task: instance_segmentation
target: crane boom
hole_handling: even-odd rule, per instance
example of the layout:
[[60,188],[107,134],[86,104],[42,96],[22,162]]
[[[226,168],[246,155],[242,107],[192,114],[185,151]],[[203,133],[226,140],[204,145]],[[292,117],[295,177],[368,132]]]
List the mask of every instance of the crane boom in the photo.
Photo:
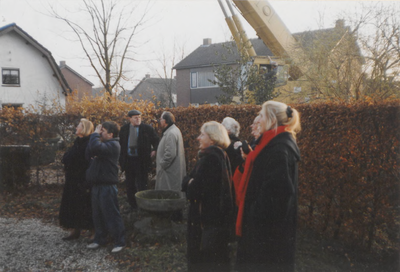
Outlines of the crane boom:
[[239,30],[239,36],[240,34],[243,44],[243,45],[247,51],[250,57],[252,57],[256,56],[256,53],[252,45],[252,44],[248,38],[243,26],[240,21],[239,17],[235,12],[230,1],[227,0],[226,2],[231,12],[233,21],[237,27],[238,32]]
[[[281,19],[267,0],[225,0],[229,8],[229,12],[224,6],[222,0],[218,0],[225,17],[227,23],[235,41],[239,51],[242,56],[250,57],[253,65],[257,66],[259,74],[264,74],[266,70],[270,72],[276,64],[276,80],[273,86],[277,87],[286,85],[290,74],[291,80],[297,80],[302,74],[301,68],[292,64],[295,59],[295,56],[299,56],[299,52],[295,48],[296,41]],[[241,23],[238,15],[236,14],[231,2],[233,2],[239,10],[241,14],[253,28],[259,37],[270,50],[274,56],[258,56],[255,51],[250,40],[248,38]]]
[[253,27],[257,34],[263,41],[275,56],[279,56],[281,58],[292,58],[293,45],[297,42],[296,41],[281,19],[267,0],[232,0],[240,11],[249,24]]
[[237,14],[235,14],[234,10],[230,2],[226,1],[227,4],[231,13],[231,14],[227,11],[222,1],[223,0],[218,0],[220,7],[223,12],[228,26],[231,32],[235,42],[240,52],[248,57],[253,57],[257,55],[253,47],[251,42],[250,42]]

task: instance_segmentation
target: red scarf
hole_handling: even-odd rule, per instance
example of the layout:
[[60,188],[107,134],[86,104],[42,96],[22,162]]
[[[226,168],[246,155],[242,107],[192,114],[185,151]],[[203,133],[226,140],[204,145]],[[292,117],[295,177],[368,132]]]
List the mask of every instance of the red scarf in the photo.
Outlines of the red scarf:
[[258,155],[271,140],[276,136],[281,133],[286,131],[287,126],[279,126],[275,131],[275,129],[264,132],[260,141],[253,151],[249,153],[246,159],[243,174],[237,169],[233,177],[233,179],[236,195],[236,204],[238,207],[238,212],[236,224],[236,235],[241,237],[242,231],[242,221],[244,209],[245,197],[249,180],[253,169],[254,162]]

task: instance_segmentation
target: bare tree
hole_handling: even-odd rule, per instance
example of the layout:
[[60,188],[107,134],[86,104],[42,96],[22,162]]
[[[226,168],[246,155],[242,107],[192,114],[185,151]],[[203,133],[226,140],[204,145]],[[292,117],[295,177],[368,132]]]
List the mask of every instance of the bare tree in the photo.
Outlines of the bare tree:
[[320,99],[325,100],[338,99],[348,101],[353,99],[357,100],[369,96],[379,97],[383,99],[392,95],[399,95],[399,70],[400,66],[399,51],[399,4],[389,6],[382,3],[376,3],[372,5],[359,4],[358,13],[353,12],[341,15],[343,19],[337,20],[335,27],[330,29],[322,29],[314,31],[309,31],[296,35],[298,42],[297,47],[302,53],[297,61],[302,62],[310,59],[311,66],[305,69],[304,77],[308,85],[304,89],[300,95],[308,97],[312,100]]
[[[364,13],[369,15],[368,20],[364,20],[360,26],[358,41],[362,49],[365,60],[365,72],[366,76],[364,84],[364,94],[369,96],[373,95],[383,99],[394,95],[400,97],[400,31],[400,22],[399,17],[400,7],[399,3],[392,3],[390,6],[383,3],[379,3],[372,6],[363,6]],[[349,16],[349,20],[353,19]]]
[[159,88],[161,90],[165,90],[161,97],[159,97],[160,103],[161,101],[161,106],[168,107],[176,107],[174,96],[175,83],[174,78],[174,74],[173,67],[180,61],[185,58],[185,48],[184,44],[180,45],[175,41],[174,42],[172,50],[168,53],[164,50],[160,52],[160,55],[157,60],[160,65],[161,69],[162,70],[156,69],[157,76],[162,79]]
[[336,21],[336,26],[333,28],[314,30],[296,34],[295,37],[298,41],[296,50],[301,53],[296,60],[296,65],[301,66],[303,62],[309,64],[302,69],[304,76],[306,86],[300,95],[308,97],[312,100],[321,99],[325,100],[334,99],[339,99],[348,100],[356,94],[358,89],[357,80],[362,74],[362,65],[363,61],[360,49],[356,41],[355,30],[345,25],[345,21],[341,19]]
[[114,88],[122,86],[120,80],[126,79],[126,70],[127,62],[134,60],[135,53],[133,43],[133,38],[143,27],[145,23],[145,18],[149,7],[149,3],[140,13],[137,17],[133,18],[137,13],[138,6],[124,5],[125,2],[114,0],[102,0],[98,1],[92,0],[82,0],[83,8],[81,11],[84,17],[89,19],[91,23],[85,24],[81,24],[60,14],[52,5],[50,9],[51,16],[63,21],[69,26],[77,38],[85,54],[107,93],[112,94]]

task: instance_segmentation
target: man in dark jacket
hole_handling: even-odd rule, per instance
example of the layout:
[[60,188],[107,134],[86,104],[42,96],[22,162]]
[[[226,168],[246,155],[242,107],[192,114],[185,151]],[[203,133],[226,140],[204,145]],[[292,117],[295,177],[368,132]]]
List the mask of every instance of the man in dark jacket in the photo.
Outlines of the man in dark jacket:
[[118,191],[116,185],[118,182],[118,160],[120,153],[120,145],[118,140],[119,126],[114,122],[106,122],[97,126],[95,132],[91,134],[88,146],[86,152],[86,156],[91,159],[90,165],[86,173],[86,181],[92,185],[92,204],[93,218],[95,230],[95,237],[93,242],[86,247],[92,249],[96,249],[107,243],[107,234],[110,234],[114,240],[114,247],[111,252],[116,253],[122,250],[125,245],[125,231],[123,221],[120,214],[117,196]]
[[133,210],[137,208],[135,196],[136,192],[147,189],[148,173],[151,166],[151,159],[155,156],[159,141],[159,139],[153,127],[147,124],[141,123],[141,112],[137,110],[132,110],[128,112],[130,123],[122,126],[120,134],[121,153],[120,156],[119,161],[122,172],[125,171],[127,195],[128,201]]

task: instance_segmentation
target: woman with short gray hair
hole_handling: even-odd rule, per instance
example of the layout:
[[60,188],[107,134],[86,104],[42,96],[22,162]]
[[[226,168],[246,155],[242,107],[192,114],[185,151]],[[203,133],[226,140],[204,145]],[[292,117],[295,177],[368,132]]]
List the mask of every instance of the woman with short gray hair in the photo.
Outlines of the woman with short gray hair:
[[240,130],[240,124],[233,118],[229,117],[225,117],[222,122],[221,124],[227,129],[228,133],[228,135],[233,135],[237,137],[239,136]]
[[240,125],[238,121],[237,121],[233,118],[229,117],[225,117],[222,122],[221,124],[225,127],[228,133],[230,140],[230,144],[226,150],[225,150],[229,158],[231,167],[232,174],[234,174],[237,167],[242,164],[243,161],[241,156],[241,152],[239,147],[235,148],[235,147],[234,143],[242,141],[238,138],[240,131]]

